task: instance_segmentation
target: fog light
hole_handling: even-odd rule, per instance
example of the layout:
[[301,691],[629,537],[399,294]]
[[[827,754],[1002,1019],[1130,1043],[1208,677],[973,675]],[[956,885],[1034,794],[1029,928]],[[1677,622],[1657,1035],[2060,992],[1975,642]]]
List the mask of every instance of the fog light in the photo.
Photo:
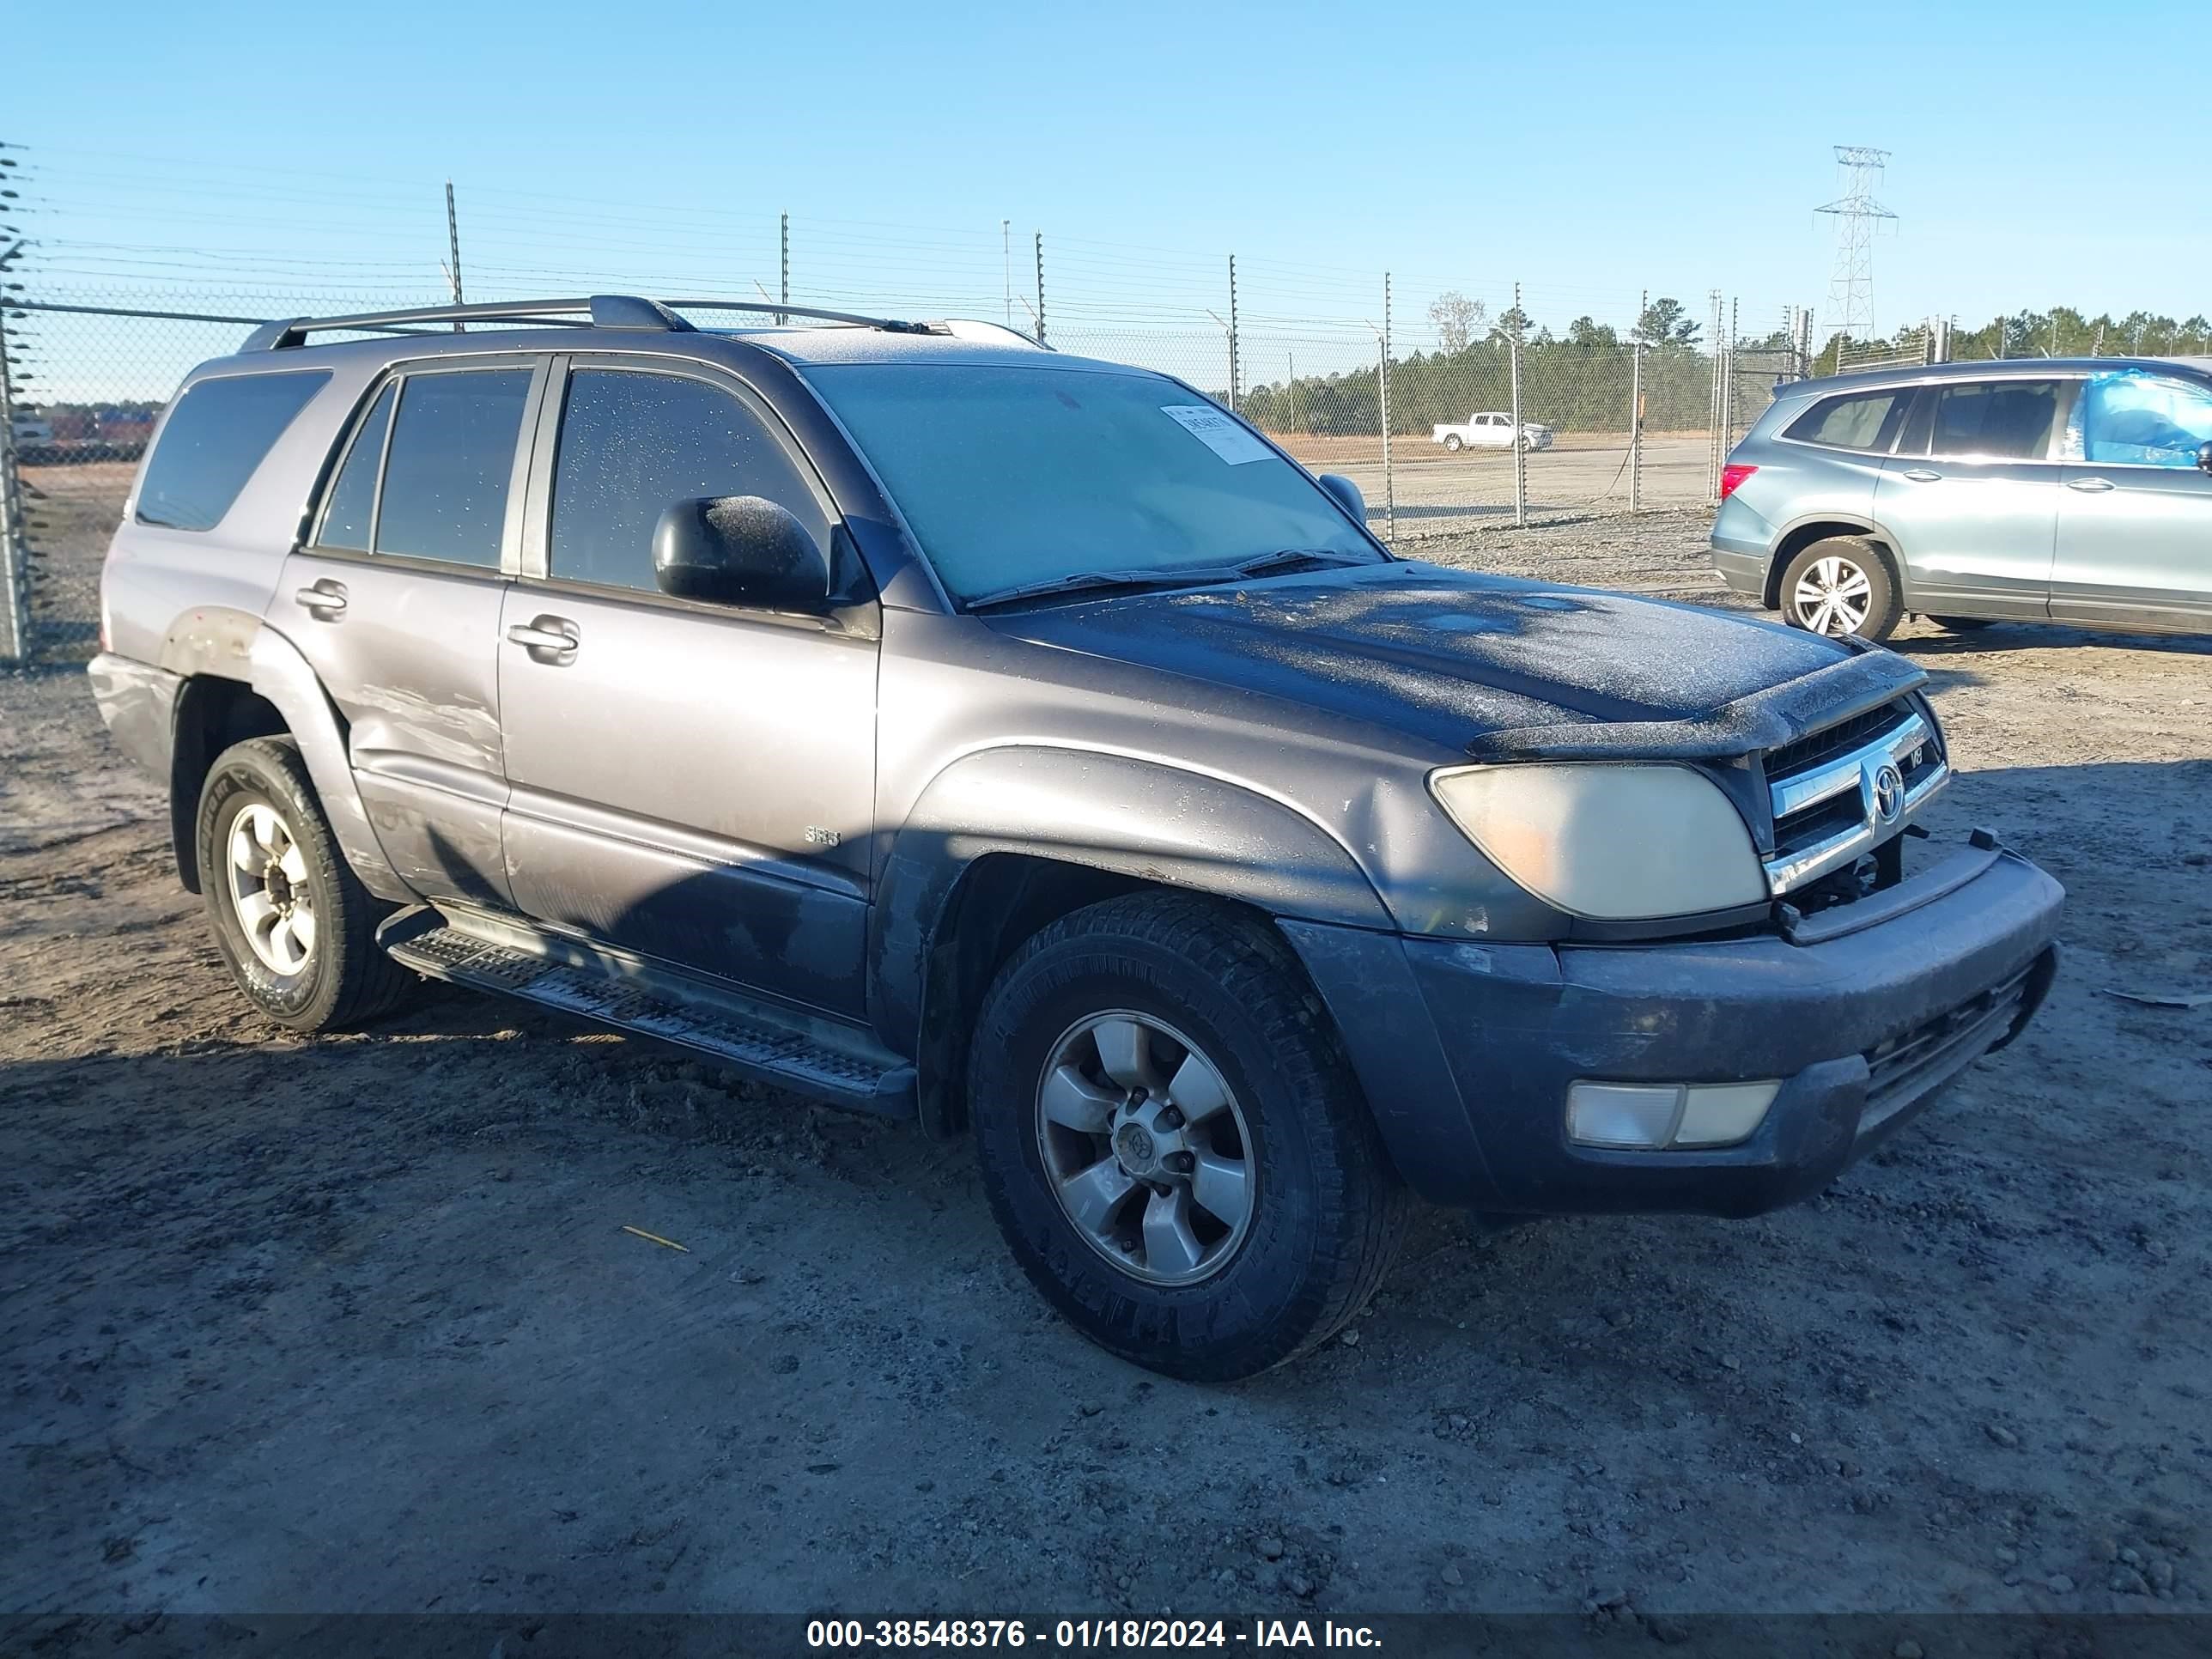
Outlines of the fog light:
[[1687,1089],[1685,1108],[1670,1144],[1676,1147],[1717,1147],[1735,1145],[1749,1138],[1759,1127],[1780,1086],[1776,1081],[1729,1085],[1692,1085]]
[[1716,1148],[1735,1145],[1749,1138],[1759,1127],[1781,1086],[1777,1082],[1696,1085],[1608,1083],[1584,1080],[1571,1085],[1567,1103],[1568,1136],[1577,1144],[1613,1149],[1644,1150]]
[[1619,1084],[1579,1081],[1571,1085],[1566,1109],[1569,1136],[1581,1145],[1654,1151],[1666,1147],[1673,1133],[1680,1106],[1681,1088],[1678,1085]]

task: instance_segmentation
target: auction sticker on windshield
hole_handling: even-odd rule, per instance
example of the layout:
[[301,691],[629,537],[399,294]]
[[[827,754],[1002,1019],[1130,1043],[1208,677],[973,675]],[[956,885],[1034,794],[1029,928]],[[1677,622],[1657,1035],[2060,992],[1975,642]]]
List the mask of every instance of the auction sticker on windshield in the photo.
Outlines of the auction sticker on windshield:
[[1273,453],[1254,434],[1218,409],[1206,405],[1162,405],[1162,412],[1178,422],[1231,465],[1269,459]]

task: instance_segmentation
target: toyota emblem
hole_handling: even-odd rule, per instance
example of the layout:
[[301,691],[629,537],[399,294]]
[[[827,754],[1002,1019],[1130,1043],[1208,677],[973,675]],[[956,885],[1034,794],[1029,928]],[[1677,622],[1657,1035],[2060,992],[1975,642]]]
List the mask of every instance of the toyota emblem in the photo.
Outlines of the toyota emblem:
[[1875,772],[1873,781],[1874,809],[1878,820],[1885,824],[1896,823],[1904,805],[1905,784],[1899,769],[1893,763],[1884,763]]

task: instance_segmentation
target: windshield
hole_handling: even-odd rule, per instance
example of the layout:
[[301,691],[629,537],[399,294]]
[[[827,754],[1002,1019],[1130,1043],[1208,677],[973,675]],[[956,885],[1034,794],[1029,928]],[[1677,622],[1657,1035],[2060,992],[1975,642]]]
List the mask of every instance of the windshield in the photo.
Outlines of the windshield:
[[1291,549],[1378,562],[1382,556],[1313,480],[1212,404],[1158,375],[1050,367],[973,365],[825,365],[805,371],[883,479],[945,586],[963,600],[1095,571],[1132,572],[1230,565]]

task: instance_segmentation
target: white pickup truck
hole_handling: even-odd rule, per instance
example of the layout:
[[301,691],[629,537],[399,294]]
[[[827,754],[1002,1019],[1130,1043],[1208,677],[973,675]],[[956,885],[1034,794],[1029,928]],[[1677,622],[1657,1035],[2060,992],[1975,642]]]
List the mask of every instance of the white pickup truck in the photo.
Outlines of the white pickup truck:
[[[1472,414],[1465,424],[1438,424],[1433,428],[1432,441],[1453,453],[1469,447],[1510,448],[1513,445],[1513,422],[1508,413],[1491,411]],[[1553,443],[1553,430],[1541,423],[1524,422],[1521,428],[1522,448],[1533,451],[1548,449]]]

